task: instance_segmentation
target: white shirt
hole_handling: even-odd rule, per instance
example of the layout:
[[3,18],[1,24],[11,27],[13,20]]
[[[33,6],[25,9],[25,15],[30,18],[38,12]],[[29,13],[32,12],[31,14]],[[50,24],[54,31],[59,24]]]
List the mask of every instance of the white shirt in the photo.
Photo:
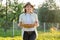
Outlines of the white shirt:
[[[27,14],[24,13],[22,14],[21,14],[19,18],[19,22],[21,22],[25,24],[31,24],[35,23],[36,20],[38,23],[38,19],[37,14],[33,13],[31,14],[25,13]],[[37,28],[36,27],[32,28],[24,28],[23,26],[22,30],[25,31],[33,31]],[[38,25],[39,27],[39,22]]]
[[[19,22],[21,22],[27,24],[33,24],[36,20],[38,22],[38,26],[39,26],[38,17],[36,13],[28,14],[29,13],[24,14],[26,13],[22,13],[19,17]],[[37,31],[36,27],[32,28],[24,28],[23,26],[22,31],[22,37],[25,30],[26,31],[35,31],[37,35]]]

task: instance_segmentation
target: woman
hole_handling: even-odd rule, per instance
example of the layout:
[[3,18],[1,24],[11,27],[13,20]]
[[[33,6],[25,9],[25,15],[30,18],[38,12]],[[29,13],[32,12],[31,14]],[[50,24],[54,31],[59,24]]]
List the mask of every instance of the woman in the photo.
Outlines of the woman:
[[33,4],[32,6],[31,3],[28,2],[24,7],[24,10],[25,12],[21,14],[19,18],[19,22],[18,27],[19,25],[22,29],[22,35],[23,33],[22,37],[23,35],[23,40],[35,40],[37,35],[37,29],[36,29],[39,25],[38,21],[38,17],[36,13],[33,12],[34,8]]

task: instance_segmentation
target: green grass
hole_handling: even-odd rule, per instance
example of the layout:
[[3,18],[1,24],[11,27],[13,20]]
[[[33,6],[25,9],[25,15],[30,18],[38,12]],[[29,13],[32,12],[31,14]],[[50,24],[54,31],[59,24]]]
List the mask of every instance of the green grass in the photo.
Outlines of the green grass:
[[[60,31],[54,31],[53,29],[53,31],[41,32],[43,31],[38,31],[38,36],[37,40],[60,40]],[[0,29],[0,40],[13,40],[11,39],[18,40],[22,40],[21,34],[21,30],[14,30],[14,37],[12,37],[13,35],[12,34],[12,30],[11,29],[7,30],[7,31],[4,35],[4,33],[3,29]]]
[[[37,40],[60,40],[60,32],[39,32],[39,34]],[[5,37],[0,37],[0,40],[14,40],[12,39],[17,40],[22,40],[22,37],[20,36],[16,36],[12,37],[7,37],[3,38]]]
[[[5,33],[4,30],[0,28],[0,37],[13,37],[13,33],[12,29],[8,29]],[[21,33],[21,30],[14,30],[14,36],[18,36],[19,35],[20,37]]]

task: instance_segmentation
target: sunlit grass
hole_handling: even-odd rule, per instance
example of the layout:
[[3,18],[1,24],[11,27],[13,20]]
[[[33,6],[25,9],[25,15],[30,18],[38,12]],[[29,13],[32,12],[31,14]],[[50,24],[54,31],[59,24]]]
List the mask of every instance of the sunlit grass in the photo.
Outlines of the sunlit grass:
[[[37,40],[60,40],[60,31],[55,30],[55,28],[51,28],[50,31],[46,32],[40,31],[38,31],[38,36]],[[0,29],[1,33],[0,31],[0,40],[22,40],[21,34],[21,30],[15,30],[14,32],[14,36],[12,36],[12,30],[8,30],[5,34],[4,36],[4,31]]]
[[[39,34],[37,40],[60,40],[60,32],[57,31],[53,33],[51,32],[39,32]],[[16,36],[12,37],[0,37],[0,40],[22,40],[22,37],[20,36]]]

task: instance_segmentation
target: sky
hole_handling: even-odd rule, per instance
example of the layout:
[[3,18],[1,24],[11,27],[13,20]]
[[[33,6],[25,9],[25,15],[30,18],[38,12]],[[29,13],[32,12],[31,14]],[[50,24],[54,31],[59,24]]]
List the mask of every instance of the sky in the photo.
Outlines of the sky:
[[60,0],[57,0],[55,1],[57,5],[58,6],[60,7]]
[[[20,0],[17,2],[21,3],[21,2],[25,3],[29,2],[34,5],[35,5],[35,8],[39,7],[37,6],[43,3],[44,2],[46,1],[44,0]],[[57,6],[60,6],[60,0],[56,0],[55,3],[56,1]],[[4,5],[6,2],[6,0],[4,0],[3,3]],[[12,0],[10,1],[14,2]]]
[[46,0],[19,0],[22,2],[27,3],[25,2],[29,2],[34,5],[35,5],[36,8],[39,4],[41,4]]

